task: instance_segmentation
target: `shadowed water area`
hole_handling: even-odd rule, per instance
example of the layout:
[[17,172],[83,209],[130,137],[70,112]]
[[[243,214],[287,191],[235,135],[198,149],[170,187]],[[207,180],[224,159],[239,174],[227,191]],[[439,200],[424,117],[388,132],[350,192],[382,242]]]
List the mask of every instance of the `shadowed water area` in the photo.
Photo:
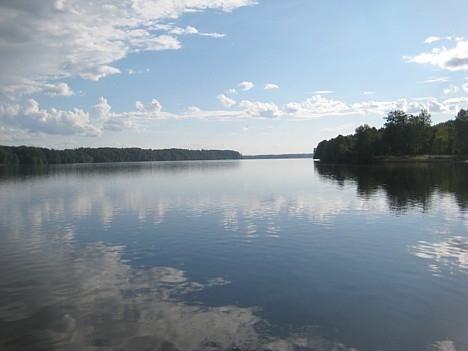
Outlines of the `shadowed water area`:
[[332,166],[301,160],[196,161],[73,165],[41,168],[0,168],[0,350],[367,350],[468,350],[468,164],[401,164],[366,166]]

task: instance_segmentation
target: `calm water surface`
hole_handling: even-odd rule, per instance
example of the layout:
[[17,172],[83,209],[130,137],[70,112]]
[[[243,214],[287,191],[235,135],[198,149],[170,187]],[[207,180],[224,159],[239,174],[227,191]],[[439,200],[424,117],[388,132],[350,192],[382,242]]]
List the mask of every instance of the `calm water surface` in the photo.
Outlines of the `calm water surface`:
[[468,350],[468,164],[450,165],[404,165],[348,167],[326,166],[302,159],[73,165],[34,169],[2,169],[0,173],[0,350],[392,350]]

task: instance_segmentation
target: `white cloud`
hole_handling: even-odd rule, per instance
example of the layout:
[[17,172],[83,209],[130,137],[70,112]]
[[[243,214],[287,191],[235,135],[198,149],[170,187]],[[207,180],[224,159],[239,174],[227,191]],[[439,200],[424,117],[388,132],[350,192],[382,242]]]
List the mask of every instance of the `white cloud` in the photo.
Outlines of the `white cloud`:
[[312,114],[324,115],[331,114],[340,114],[351,111],[350,109],[344,102],[337,100],[324,98],[319,94],[311,97],[301,104],[302,110],[304,112]]
[[132,38],[130,42],[132,46],[135,51],[141,50],[148,51],[175,50],[180,49],[182,46],[178,39],[171,35],[150,36],[148,32],[148,35],[144,35],[139,37]]
[[353,111],[353,113],[366,114],[370,114],[385,115],[389,112],[393,110],[399,110],[408,111],[408,102],[404,99],[394,101],[376,101],[372,100],[361,102],[355,103],[350,106],[350,111]]
[[452,85],[448,87],[444,89],[443,88],[443,93],[447,95],[448,94],[453,94],[457,92],[458,92],[459,88],[457,87],[458,86]]
[[119,113],[111,112],[111,107],[105,98],[101,97],[97,105],[93,107],[95,115],[102,124],[103,129],[118,131],[129,129],[139,129],[144,128],[144,124],[155,119],[165,119],[170,117],[177,118],[177,116],[162,112],[162,106],[158,100],[153,99],[145,105],[140,101],[136,101],[135,104],[136,111],[131,111]]
[[162,111],[162,106],[158,100],[153,99],[146,105],[137,101],[135,105],[136,111],[125,112],[119,113],[113,112],[111,107],[106,98],[101,97],[97,103],[92,107],[92,120],[89,113],[75,108],[67,111],[59,110],[55,108],[45,109],[41,109],[38,102],[33,99],[29,99],[25,102],[21,104],[0,104],[0,128],[9,128],[11,131],[57,135],[101,136],[104,130],[120,131],[126,129],[138,129],[146,122],[152,119],[158,118],[162,119],[171,117],[178,118],[179,116],[169,114]]
[[80,76],[84,79],[96,81],[106,76],[120,73],[120,70],[114,67],[106,65],[101,65],[103,66],[90,67],[86,70],[84,72],[80,73]]
[[201,32],[203,33],[198,33],[202,36],[210,37],[215,38],[221,38],[225,37],[225,34],[215,33],[207,33]]
[[111,106],[109,105],[107,101],[104,97],[100,97],[99,102],[95,105],[93,107],[93,113],[101,119],[106,119],[109,115],[111,110]]
[[193,34],[198,34],[199,32],[197,29],[191,26],[188,26],[184,28],[177,27],[171,30],[170,33],[173,34],[179,35],[186,34],[186,35]]
[[191,107],[188,107],[185,113],[193,117],[197,117],[202,111],[199,107],[193,106],[189,106]]
[[195,28],[191,26],[188,26],[184,28],[176,27],[168,31],[172,34],[177,35],[193,35],[197,34],[201,36],[211,37],[216,38],[221,38],[225,36],[225,34],[200,32]]
[[246,113],[251,116],[256,117],[278,118],[282,115],[282,111],[278,107],[278,106],[273,103],[268,103],[256,101],[254,102],[244,100],[240,102],[240,106],[244,108]]
[[276,84],[268,83],[264,85],[264,89],[267,90],[273,89],[277,89],[280,87]]
[[424,43],[429,44],[431,44],[438,41],[445,40],[449,40],[447,41],[453,40],[457,41],[462,40],[464,39],[459,37],[445,36],[447,37],[430,36],[424,40]]
[[430,52],[424,53],[411,57],[404,57],[409,62],[421,64],[430,64],[446,70],[453,71],[468,70],[468,40],[458,40],[455,47],[448,49],[445,47],[435,48]]
[[302,107],[300,103],[294,102],[290,102],[292,103],[287,103],[284,108],[285,112],[288,113],[294,114],[299,113],[302,111]]
[[61,83],[57,84],[44,84],[43,87],[43,93],[48,96],[70,96],[74,95],[74,93],[70,87],[65,83]]
[[[193,106],[178,114],[165,112],[161,104],[156,98],[145,104],[140,101],[136,101],[134,110],[119,112],[114,112],[106,98],[102,97],[92,108],[90,113],[80,109],[60,110],[55,108],[45,109],[41,108],[36,100],[30,99],[23,103],[0,103],[0,135],[3,139],[17,142],[24,139],[29,135],[45,134],[64,135],[101,136],[106,130],[119,131],[131,129],[139,131],[145,130],[152,123],[159,120],[176,119],[243,120],[255,118],[279,118],[293,120],[323,118],[328,116],[361,115],[386,116],[390,111],[402,110],[408,113],[418,113],[423,109],[427,109],[431,114],[443,115],[453,118],[459,110],[468,106],[468,96],[454,97],[441,100],[433,97],[424,97],[410,100],[402,99],[390,101],[377,101],[373,100],[350,103],[333,99],[328,99],[320,95],[315,95],[301,102],[288,102],[281,108],[273,102],[267,102],[243,100],[234,108],[227,108],[234,101],[221,93],[217,98],[225,105],[225,109],[213,110],[206,110]],[[468,83],[462,87],[468,92]]]
[[235,100],[225,96],[224,94],[219,94],[216,99],[222,103],[224,107],[230,107],[236,104],[236,102]]
[[253,88],[254,86],[255,85],[251,82],[247,81],[244,81],[238,84],[238,88],[244,91],[247,91]]
[[319,91],[314,91],[313,94],[331,94],[334,92],[330,90],[317,90]]
[[58,135],[75,135],[98,136],[102,134],[102,130],[98,124],[92,123],[87,112],[77,108],[67,111],[62,111],[52,108],[48,110],[39,108],[39,103],[33,99],[29,99],[22,104],[0,104],[0,122],[12,128],[35,133],[40,133]]
[[373,95],[376,93],[372,91],[366,91],[362,93],[365,95]]
[[175,20],[185,13],[213,9],[229,12],[240,7],[256,5],[254,0],[189,0],[185,1],[147,0],[104,0],[97,2],[81,0],[45,0],[43,1],[26,1],[0,2],[0,63],[0,97],[15,98],[21,95],[34,93],[40,91],[49,91],[49,94],[65,95],[70,94],[71,90],[53,89],[49,86],[41,87],[45,84],[59,85],[61,79],[69,77],[78,77],[91,80],[98,80],[111,74],[121,73],[114,63],[130,54],[140,51],[175,50],[182,46],[175,35],[192,34],[214,37],[223,37],[220,33],[199,33],[196,28],[190,26],[180,29],[162,23],[167,20]]
[[162,111],[162,107],[158,100],[154,99],[152,99],[148,105],[147,104],[146,110],[152,113],[157,114],[161,112]]
[[446,82],[448,81],[448,77],[440,77],[438,78],[431,78],[426,80],[420,83],[435,83]]
[[464,92],[468,94],[468,83],[466,83],[462,85],[462,88]]
[[426,38],[424,42],[424,43],[429,44],[430,44],[437,41],[441,40],[441,38],[436,36],[431,36],[427,38]]
[[135,105],[137,109],[136,113],[132,112],[128,112],[121,115],[129,116],[132,115],[137,115],[141,117],[150,117],[161,116],[162,114],[162,106],[159,101],[153,98],[150,102],[145,105],[140,101],[136,101]]

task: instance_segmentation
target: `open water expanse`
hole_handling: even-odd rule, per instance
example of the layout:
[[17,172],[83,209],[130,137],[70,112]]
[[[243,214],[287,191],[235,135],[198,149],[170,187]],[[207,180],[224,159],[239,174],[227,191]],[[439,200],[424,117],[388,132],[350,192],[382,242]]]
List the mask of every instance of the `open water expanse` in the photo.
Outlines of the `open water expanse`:
[[309,159],[294,160],[258,160],[65,165],[36,169],[0,169],[0,350],[171,350],[383,350],[438,350],[453,351],[468,350],[468,164],[403,165],[399,164],[351,167],[322,165]]

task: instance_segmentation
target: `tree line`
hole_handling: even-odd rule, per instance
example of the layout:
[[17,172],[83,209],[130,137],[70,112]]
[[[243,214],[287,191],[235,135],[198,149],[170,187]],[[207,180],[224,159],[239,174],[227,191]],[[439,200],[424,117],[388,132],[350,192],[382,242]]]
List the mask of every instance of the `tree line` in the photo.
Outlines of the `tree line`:
[[422,110],[420,114],[416,115],[408,114],[400,110],[390,112],[387,116],[383,128],[377,129],[366,124],[358,127],[353,135],[340,135],[329,140],[322,140],[314,150],[314,158],[327,162],[336,162],[357,163],[368,162],[379,157],[396,156],[438,155],[468,155],[468,110],[461,109],[455,119],[440,123],[436,125],[431,125],[431,116],[426,110]]
[[197,160],[211,160],[234,159],[241,159],[242,155],[239,152],[231,150],[191,150],[174,148],[157,150],[136,148],[113,148],[109,147],[91,148],[81,148],[60,150],[37,147],[25,146],[0,146],[0,164],[9,165],[23,164],[28,165],[37,165],[79,163],[118,162],[162,161]]

